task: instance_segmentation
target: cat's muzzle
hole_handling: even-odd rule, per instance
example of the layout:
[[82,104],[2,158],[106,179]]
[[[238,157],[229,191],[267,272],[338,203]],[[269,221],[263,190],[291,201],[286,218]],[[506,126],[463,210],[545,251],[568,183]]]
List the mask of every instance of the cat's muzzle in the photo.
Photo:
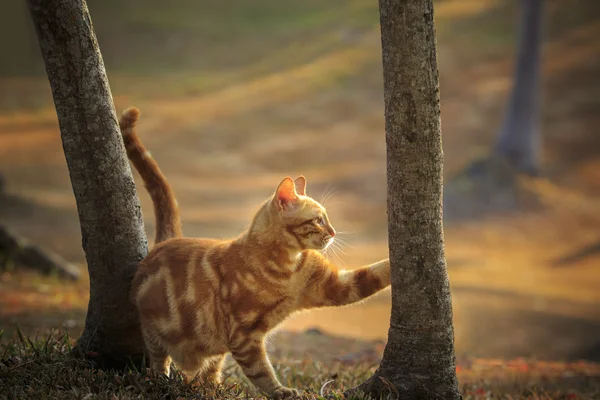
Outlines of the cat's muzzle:
[[323,250],[327,249],[334,241],[334,237],[330,236],[327,236],[323,241]]

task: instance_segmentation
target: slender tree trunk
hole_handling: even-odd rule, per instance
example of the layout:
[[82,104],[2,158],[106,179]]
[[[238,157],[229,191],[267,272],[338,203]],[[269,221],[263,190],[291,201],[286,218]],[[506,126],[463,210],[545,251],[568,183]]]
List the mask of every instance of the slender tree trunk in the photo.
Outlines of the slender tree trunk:
[[90,276],[90,298],[84,331],[76,347],[83,353],[97,356],[108,365],[142,355],[144,350],[136,311],[128,296],[130,286],[137,264],[147,253],[147,241],[144,231],[139,201],[137,197],[134,182],[125,152],[103,62],[85,0],[27,0],[44,60],[58,117],[64,150],[79,214],[83,248],[85,252]]
[[380,11],[383,61],[387,159],[389,245],[392,274],[392,310],[388,340],[380,366],[373,376],[353,391],[360,390],[375,396],[390,394],[395,398],[415,400],[422,399],[459,399],[455,367],[454,340],[451,297],[445,259],[442,223],[442,158],[439,91],[434,21],[432,0],[413,0],[407,1],[379,0]]
[[540,58],[542,39],[543,0],[522,0],[522,18],[518,52],[515,70],[515,78],[506,113],[494,151],[498,155],[509,161],[514,168],[522,172],[531,173],[537,173],[539,166],[540,134]]

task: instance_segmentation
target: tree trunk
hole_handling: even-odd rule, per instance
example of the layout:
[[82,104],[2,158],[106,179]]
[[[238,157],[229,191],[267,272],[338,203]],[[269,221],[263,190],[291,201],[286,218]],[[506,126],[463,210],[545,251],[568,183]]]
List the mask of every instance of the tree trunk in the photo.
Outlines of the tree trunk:
[[542,38],[543,0],[522,0],[522,18],[518,52],[515,70],[515,78],[506,113],[494,151],[498,155],[509,161],[514,168],[522,172],[534,174],[538,171],[539,165],[540,139],[540,57]]
[[134,182],[126,155],[103,62],[85,0],[27,0],[38,38],[56,107],[64,150],[79,214],[83,248],[85,252],[90,276],[90,298],[84,332],[76,344],[80,352],[98,357],[105,366],[115,366],[118,362],[139,357],[144,351],[136,310],[129,300],[129,289],[137,264],[147,253],[147,241],[144,230],[139,201],[137,197]]
[[391,394],[393,398],[416,400],[421,399],[459,399],[455,363],[451,297],[445,259],[442,224],[442,173],[443,157],[441,141],[439,90],[433,10],[432,0],[416,0],[400,2],[395,0],[379,0],[382,40],[387,157],[388,214],[392,293],[392,310],[388,340],[380,367],[369,380],[349,392],[362,391],[375,396]]

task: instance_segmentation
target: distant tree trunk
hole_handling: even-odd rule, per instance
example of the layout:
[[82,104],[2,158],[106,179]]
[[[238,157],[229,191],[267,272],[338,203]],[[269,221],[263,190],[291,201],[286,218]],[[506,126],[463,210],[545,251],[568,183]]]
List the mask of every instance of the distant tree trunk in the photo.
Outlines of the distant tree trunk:
[[451,297],[445,259],[442,224],[442,174],[443,158],[441,139],[439,88],[432,0],[416,0],[400,2],[395,0],[379,0],[382,39],[387,158],[389,246],[392,271],[392,311],[387,343],[381,364],[373,376],[353,391],[357,389],[376,396],[391,394],[392,398],[409,399],[459,399],[455,363]]
[[515,78],[506,113],[494,151],[496,155],[503,157],[517,170],[526,173],[535,174],[539,168],[540,134],[540,59],[542,40],[543,0],[522,0],[522,18],[518,52],[515,70]]
[[26,0],[35,26],[49,80],[58,117],[63,145],[80,219],[83,248],[85,252],[90,276],[90,298],[84,331],[76,346],[83,353],[97,356],[107,366],[131,358],[135,360],[144,350],[136,311],[129,299],[129,289],[137,264],[147,253],[147,241],[144,230],[140,206],[131,172],[125,152],[103,62],[85,0]]

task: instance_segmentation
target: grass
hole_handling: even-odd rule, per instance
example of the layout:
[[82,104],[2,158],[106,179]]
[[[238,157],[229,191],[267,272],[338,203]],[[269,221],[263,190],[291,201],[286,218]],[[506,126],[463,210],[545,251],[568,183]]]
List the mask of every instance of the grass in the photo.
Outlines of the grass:
[[[75,358],[70,355],[73,343],[68,334],[53,334],[45,338],[28,338],[19,331],[16,339],[2,345],[0,352],[0,398],[37,399],[55,398],[70,399],[92,398],[103,399],[132,399],[136,398],[153,399],[213,398],[232,399],[254,397],[260,395],[247,383],[238,366],[228,361],[224,371],[224,383],[218,386],[200,385],[197,381],[186,385],[181,374],[177,371],[169,378],[153,375],[148,368],[139,369],[133,368],[125,372],[96,370],[92,361]],[[343,375],[334,368],[328,368],[320,363],[299,363],[293,360],[284,360],[275,366],[277,374],[284,385],[305,388],[303,398],[322,398],[317,393],[325,383],[335,381],[342,384],[337,388],[351,387],[372,374],[372,366],[358,367],[351,372]]]
[[[187,385],[177,371],[169,378],[154,375],[146,368],[117,371],[95,369],[92,361],[69,356],[74,343],[67,333],[52,333],[46,337],[27,337],[18,330],[14,339],[4,341],[0,347],[0,399],[112,399],[235,399],[260,397],[243,376],[238,366],[228,360],[224,372],[225,382],[218,386],[201,385],[197,381]],[[470,360],[457,368],[463,399],[597,399],[600,394],[600,365],[588,363],[546,363],[519,359],[508,362],[495,360]],[[367,379],[374,371],[378,363],[359,359],[354,362],[324,362],[297,357],[275,358],[275,370],[283,384],[302,389],[302,399],[342,399],[343,391]],[[317,335],[320,346],[327,336]],[[352,397],[359,400],[365,396]]]

